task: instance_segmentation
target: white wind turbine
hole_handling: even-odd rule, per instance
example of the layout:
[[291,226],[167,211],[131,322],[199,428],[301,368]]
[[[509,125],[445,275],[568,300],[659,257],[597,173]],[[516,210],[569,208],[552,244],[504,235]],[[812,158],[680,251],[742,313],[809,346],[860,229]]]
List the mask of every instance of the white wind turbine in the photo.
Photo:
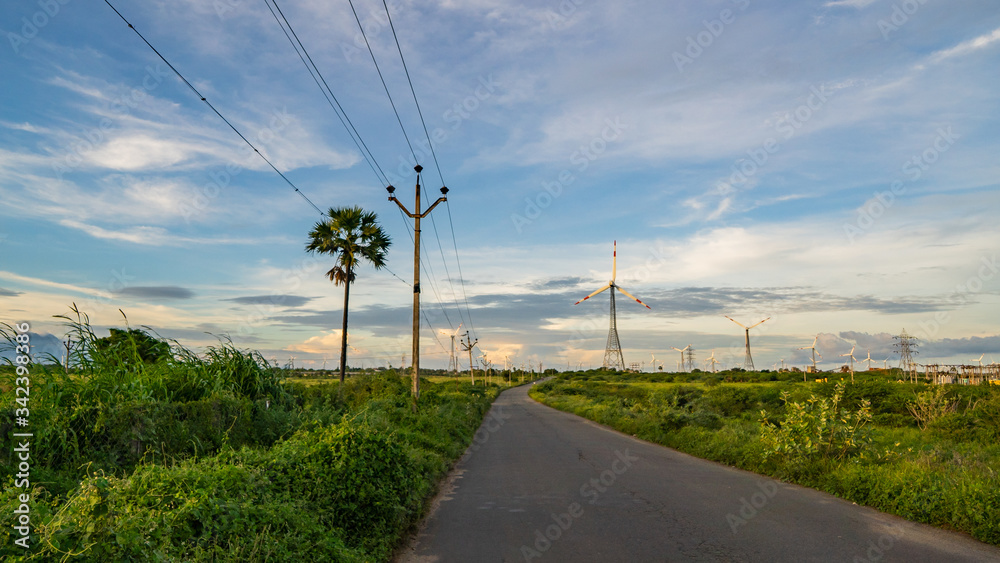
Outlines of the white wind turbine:
[[978,362],[978,374],[982,374],[983,370],[983,366],[982,361],[985,356],[984,352],[980,357],[979,359],[971,360],[977,362]]
[[650,310],[650,307],[615,283],[616,277],[616,267],[617,253],[615,240],[614,245],[612,274],[611,279],[606,285],[575,303],[577,305],[606,290],[611,288],[610,299],[610,327],[603,368],[621,370],[625,369],[625,365],[616,326],[615,289]]
[[745,341],[746,351],[744,363],[744,369],[751,371],[755,370],[751,354],[749,334],[749,330],[758,326],[770,319],[770,317],[764,319],[755,324],[748,327],[726,315],[726,318],[745,329]]
[[853,355],[854,349],[855,351],[856,346],[852,346],[851,351],[847,354],[840,355],[840,357],[849,357],[850,361],[852,380],[852,384],[854,381],[854,361],[857,361]]
[[709,358],[705,360],[706,362],[711,364],[711,368],[713,373],[717,372],[716,371],[715,365],[719,363],[716,359],[714,355],[714,350],[713,350]]
[[867,358],[860,361],[868,363],[866,372],[871,370],[871,364],[873,360],[870,355],[870,349],[868,349],[867,352]]
[[458,362],[456,354],[456,350],[455,339],[464,323],[461,323],[454,331],[440,330],[438,331],[443,335],[451,337],[451,347],[448,371],[450,371],[457,375],[458,371]]
[[816,372],[816,357],[818,353],[821,360],[823,356],[816,351],[816,344],[818,341],[818,335],[814,338],[814,342],[808,347],[801,347],[796,350],[804,350],[808,349],[812,351],[812,364],[813,372]]
[[[655,358],[655,354],[651,354],[651,367],[654,372],[657,371],[657,363],[659,361]],[[660,362],[659,371],[662,371],[662,362]]]
[[685,352],[692,347],[690,344],[683,349],[679,349],[675,347],[670,347],[674,350],[680,352],[681,358],[679,365],[679,371],[685,371],[684,367],[685,365]]

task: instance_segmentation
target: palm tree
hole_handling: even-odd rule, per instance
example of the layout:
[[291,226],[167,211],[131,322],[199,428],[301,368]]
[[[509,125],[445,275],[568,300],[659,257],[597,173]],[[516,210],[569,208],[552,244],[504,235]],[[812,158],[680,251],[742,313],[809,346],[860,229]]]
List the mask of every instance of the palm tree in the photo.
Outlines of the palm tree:
[[325,274],[336,285],[344,284],[345,288],[340,366],[340,380],[343,385],[346,376],[348,309],[350,284],[355,281],[357,267],[364,261],[370,262],[377,270],[385,266],[387,250],[392,242],[378,223],[376,213],[364,211],[360,206],[350,207],[330,208],[325,219],[317,223],[309,234],[311,240],[306,246],[307,252],[317,252],[334,256],[336,260],[335,265]]

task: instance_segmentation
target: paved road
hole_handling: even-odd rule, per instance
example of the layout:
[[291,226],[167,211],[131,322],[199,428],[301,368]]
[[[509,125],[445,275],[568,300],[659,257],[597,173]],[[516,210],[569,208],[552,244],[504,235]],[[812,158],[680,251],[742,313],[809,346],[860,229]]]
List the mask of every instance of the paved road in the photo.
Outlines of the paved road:
[[422,530],[397,560],[402,562],[441,563],[540,561],[602,562],[691,561],[749,562],[1000,562],[1000,550],[960,535],[913,523],[847,502],[823,493],[719,465],[629,437],[576,416],[545,407],[527,397],[527,386],[508,390],[498,398],[469,451],[457,465]]

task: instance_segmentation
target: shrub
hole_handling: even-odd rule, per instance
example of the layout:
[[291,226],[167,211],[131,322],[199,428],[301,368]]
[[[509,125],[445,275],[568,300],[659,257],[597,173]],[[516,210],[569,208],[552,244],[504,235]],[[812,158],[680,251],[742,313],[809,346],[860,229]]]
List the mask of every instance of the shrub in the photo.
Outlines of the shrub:
[[761,410],[761,439],[764,446],[764,461],[775,456],[793,465],[802,465],[813,459],[842,459],[858,451],[861,445],[871,441],[862,431],[872,418],[869,404],[864,399],[858,410],[852,413],[840,407],[846,384],[838,383],[831,399],[820,398],[813,395],[805,402],[790,402],[787,393],[781,394],[786,406],[784,418],[777,422],[770,421],[766,410]]
[[909,411],[917,421],[921,429],[927,429],[928,425],[947,415],[956,412],[959,401],[947,398],[947,389],[943,386],[936,386],[934,389],[917,394],[915,400],[907,406]]

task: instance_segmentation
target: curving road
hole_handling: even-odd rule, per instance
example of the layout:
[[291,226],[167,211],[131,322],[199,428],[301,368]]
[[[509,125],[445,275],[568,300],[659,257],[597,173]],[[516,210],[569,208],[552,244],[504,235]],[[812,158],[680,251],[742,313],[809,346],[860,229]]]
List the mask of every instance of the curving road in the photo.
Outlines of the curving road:
[[421,563],[547,561],[597,562],[698,561],[741,562],[1000,562],[1000,550],[964,536],[890,516],[822,493],[710,462],[624,435],[576,416],[552,409],[529,399],[526,386],[503,392],[475,437],[474,444],[456,466],[418,534],[396,560]]

